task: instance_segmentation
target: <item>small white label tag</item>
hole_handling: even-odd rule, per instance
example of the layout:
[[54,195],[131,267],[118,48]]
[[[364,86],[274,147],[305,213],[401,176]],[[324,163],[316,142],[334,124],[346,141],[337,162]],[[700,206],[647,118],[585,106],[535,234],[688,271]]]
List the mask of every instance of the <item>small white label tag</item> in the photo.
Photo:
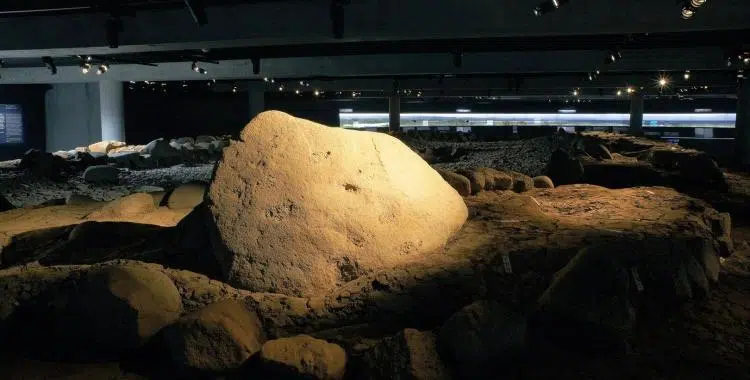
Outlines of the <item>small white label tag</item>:
[[502,257],[504,269],[506,273],[511,274],[512,272],[512,268],[510,259],[509,255],[503,255]]
[[644,287],[639,275],[637,267],[633,267],[631,268],[631,272],[633,279],[634,283],[638,292],[642,292],[644,289]]

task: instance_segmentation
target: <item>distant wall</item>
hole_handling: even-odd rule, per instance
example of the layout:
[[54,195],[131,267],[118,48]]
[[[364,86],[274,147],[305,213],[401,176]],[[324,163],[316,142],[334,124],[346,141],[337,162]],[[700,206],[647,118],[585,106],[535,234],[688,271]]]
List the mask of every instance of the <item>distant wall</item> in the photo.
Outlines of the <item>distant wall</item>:
[[0,160],[5,160],[17,158],[30,148],[45,149],[45,119],[44,100],[45,92],[49,87],[45,85],[0,85],[0,103],[5,104],[18,104],[22,107],[24,123],[24,143],[15,145],[0,145]]
[[76,84],[55,84],[47,93],[45,99],[46,121],[46,150],[52,152],[60,150],[69,150],[79,146],[86,146],[91,143],[101,141],[101,122],[99,88],[98,83],[80,83]]

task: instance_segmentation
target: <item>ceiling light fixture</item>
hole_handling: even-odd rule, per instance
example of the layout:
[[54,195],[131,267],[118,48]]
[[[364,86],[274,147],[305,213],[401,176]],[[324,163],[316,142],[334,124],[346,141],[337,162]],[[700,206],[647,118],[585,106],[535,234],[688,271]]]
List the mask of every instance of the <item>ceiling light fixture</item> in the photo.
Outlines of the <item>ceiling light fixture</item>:
[[683,76],[685,80],[689,80],[691,76],[691,74],[689,70],[686,70]]
[[608,58],[604,61],[609,64],[615,63],[617,61],[622,58],[622,54],[620,50],[616,49],[609,52],[607,57]]
[[565,4],[569,3],[569,0],[545,0],[533,9],[533,14],[538,17],[546,14],[558,9]]
[[694,16],[695,12],[693,8],[689,6],[683,6],[681,9],[681,18],[686,20],[690,19]]
[[56,75],[57,73],[57,68],[52,58],[48,56],[44,56],[46,57],[42,57],[42,63],[45,65],[52,75]]
[[89,73],[89,72],[91,68],[91,64],[87,63],[83,63],[80,65],[82,73],[85,74]]
[[693,7],[698,8],[705,4],[706,2],[706,0],[691,0],[690,3]]
[[618,89],[616,93],[617,96],[621,96],[622,94],[622,90],[620,90]]

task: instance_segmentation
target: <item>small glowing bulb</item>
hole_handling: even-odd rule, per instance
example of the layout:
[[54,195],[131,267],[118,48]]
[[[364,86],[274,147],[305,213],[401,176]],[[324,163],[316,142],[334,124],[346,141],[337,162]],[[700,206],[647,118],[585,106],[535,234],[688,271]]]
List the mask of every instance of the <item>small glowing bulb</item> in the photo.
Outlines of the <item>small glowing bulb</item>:
[[634,88],[632,87],[628,87],[626,91],[627,91],[627,93],[631,94],[635,92]]
[[622,95],[622,91],[620,90],[618,90],[616,94],[617,96],[621,96]]
[[264,82],[268,82],[270,80],[266,77],[263,78]]
[[558,8],[559,7],[559,3],[558,0],[552,0],[552,4],[553,4],[555,8]]
[[577,96],[579,95],[579,91],[578,90],[574,90],[573,92],[573,96]]
[[300,94],[300,90],[298,89],[296,89],[295,92],[295,94],[299,95]]
[[237,92],[237,88],[235,87],[233,87],[232,92],[235,93]]
[[285,90],[284,89],[284,87],[283,86],[279,86],[278,90],[281,91]]
[[689,70],[687,71],[685,71],[684,75],[684,79],[687,80],[689,80],[691,75]]
[[320,91],[316,89],[314,92],[314,96],[318,96],[320,95]]
[[660,78],[658,84],[659,82],[659,86],[662,87],[666,86],[668,82],[666,78]]

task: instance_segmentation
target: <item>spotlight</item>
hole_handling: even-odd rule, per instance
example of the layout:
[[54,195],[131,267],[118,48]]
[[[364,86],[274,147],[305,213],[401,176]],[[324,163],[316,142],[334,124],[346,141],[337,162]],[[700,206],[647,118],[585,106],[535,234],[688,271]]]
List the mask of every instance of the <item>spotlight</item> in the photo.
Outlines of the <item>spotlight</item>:
[[593,81],[594,77],[592,73],[589,73],[588,75],[588,79],[589,81]]
[[743,63],[747,65],[750,64],[750,57],[746,57],[743,59]]
[[579,91],[580,90],[576,89],[574,90],[573,90],[572,94],[574,95],[572,96],[577,96],[579,95]]
[[533,9],[533,14],[538,17],[546,14],[558,9],[563,5],[569,2],[569,0],[546,0],[541,3]]
[[689,70],[686,70],[683,77],[684,77],[685,80],[689,80],[691,76],[691,74]]
[[743,79],[745,78],[744,74],[744,70],[743,69],[739,69],[737,73],[737,78]]
[[681,18],[687,20],[693,17],[695,12],[693,8],[689,6],[683,6],[681,9]]
[[282,85],[278,87],[278,91],[282,92],[283,90],[284,92],[284,86]]
[[191,66],[191,70],[198,73],[203,75],[207,74],[207,70],[203,69],[205,68],[200,67],[197,61],[193,61]]
[[305,84],[305,82],[303,81],[301,81],[299,82],[300,86],[304,86]]
[[298,89],[296,89],[295,92],[295,94],[299,95],[300,94],[300,90]]
[[616,93],[617,96],[621,96],[622,95],[622,91],[618,89]]
[[232,90],[233,93],[236,93],[237,92],[237,88],[235,85]]
[[48,69],[52,75],[56,75],[57,73],[57,68],[52,58],[48,56],[42,57],[42,59],[43,64],[48,68]]
[[596,68],[595,73],[597,76],[600,75],[600,71],[601,70],[597,69]]
[[101,69],[106,73],[109,69],[109,64],[105,62],[100,65],[100,69]]
[[706,2],[706,0],[691,0],[690,3],[694,8],[698,8],[705,4]]
[[263,78],[264,82],[269,82],[269,78],[265,77]]
[[87,74],[90,70],[91,69],[91,65],[88,63],[84,63],[82,64],[81,65],[81,70],[83,74]]
[[275,81],[272,77],[270,80],[270,83],[275,83]]
[[663,89],[663,88],[668,86],[670,81],[668,77],[664,75],[662,75],[658,78],[657,82],[658,86]]
[[92,57],[91,56],[87,56],[85,60],[87,61],[85,62],[90,62],[92,61]]
[[636,90],[632,87],[628,87],[626,90],[627,93],[630,94],[634,93],[635,91]]
[[622,53],[618,50],[614,50],[610,52],[609,51],[606,61],[606,63],[614,63],[618,60],[622,58]]
[[321,95],[321,92],[320,91],[316,89],[313,93],[316,97]]

